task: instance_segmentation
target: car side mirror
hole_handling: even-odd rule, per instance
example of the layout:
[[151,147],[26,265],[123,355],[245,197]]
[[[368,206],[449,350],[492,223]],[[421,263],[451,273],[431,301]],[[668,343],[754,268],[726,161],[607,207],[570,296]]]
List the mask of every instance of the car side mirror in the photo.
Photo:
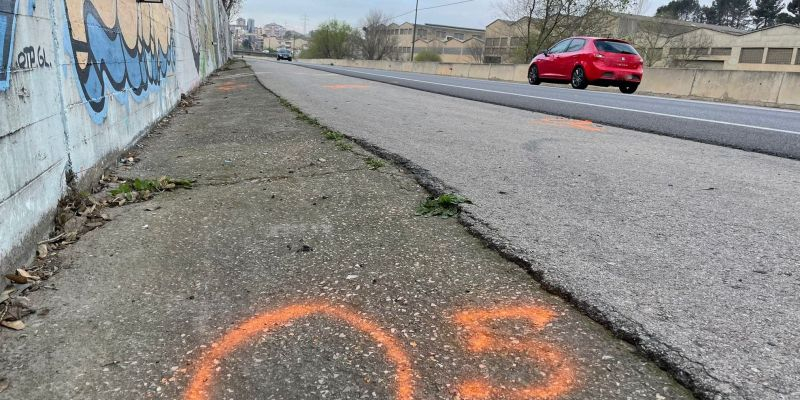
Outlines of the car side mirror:
[[548,50],[544,50],[542,54],[546,57],[549,57],[550,56],[550,52]]

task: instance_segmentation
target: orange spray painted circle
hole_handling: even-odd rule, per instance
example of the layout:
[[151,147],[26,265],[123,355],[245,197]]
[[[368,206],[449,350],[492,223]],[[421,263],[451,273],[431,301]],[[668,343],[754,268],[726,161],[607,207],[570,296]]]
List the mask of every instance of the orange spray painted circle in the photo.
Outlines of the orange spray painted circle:
[[395,366],[397,380],[395,393],[397,400],[413,400],[413,384],[411,362],[399,342],[374,323],[343,307],[324,303],[300,303],[258,315],[236,327],[212,345],[211,349],[201,357],[195,374],[189,384],[183,400],[210,400],[210,395],[208,389],[212,386],[218,362],[236,349],[260,335],[267,334],[295,320],[314,315],[321,315],[344,321],[350,326],[367,335],[386,349],[386,356]]

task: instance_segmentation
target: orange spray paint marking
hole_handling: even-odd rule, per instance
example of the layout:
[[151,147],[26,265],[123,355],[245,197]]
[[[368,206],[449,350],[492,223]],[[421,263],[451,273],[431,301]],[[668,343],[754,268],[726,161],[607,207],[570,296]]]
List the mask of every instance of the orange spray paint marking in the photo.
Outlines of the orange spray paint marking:
[[210,350],[200,359],[198,369],[190,382],[184,397],[185,400],[210,400],[208,390],[213,384],[218,363],[232,352],[261,335],[265,335],[298,319],[315,315],[322,315],[343,321],[352,327],[365,334],[385,348],[387,357],[395,366],[397,379],[396,400],[412,400],[413,390],[412,368],[409,358],[398,341],[393,337],[383,331],[381,327],[351,311],[325,303],[301,303],[261,314],[245,322],[233,329],[212,345]]
[[323,87],[328,89],[335,90],[356,89],[368,89],[370,85],[356,84],[334,84],[332,85],[323,85]]
[[592,132],[602,132],[603,128],[595,125],[589,120],[578,120],[562,118],[553,118],[548,117],[531,121],[532,124],[544,125],[548,125],[568,128]]
[[236,83],[232,81],[228,81],[228,82],[223,83],[216,86],[217,90],[223,92],[229,92],[241,89],[247,88],[249,85],[240,83]]
[[459,395],[465,399],[554,399],[572,389],[576,381],[574,369],[569,359],[554,346],[537,340],[517,341],[503,340],[492,333],[490,323],[503,320],[525,320],[537,330],[541,330],[555,318],[555,313],[544,308],[520,306],[491,309],[479,309],[460,312],[455,317],[455,322],[464,327],[467,333],[467,345],[469,350],[476,353],[523,353],[537,362],[550,372],[545,383],[521,388],[505,389],[494,386],[484,380],[470,380],[464,382],[458,386]]

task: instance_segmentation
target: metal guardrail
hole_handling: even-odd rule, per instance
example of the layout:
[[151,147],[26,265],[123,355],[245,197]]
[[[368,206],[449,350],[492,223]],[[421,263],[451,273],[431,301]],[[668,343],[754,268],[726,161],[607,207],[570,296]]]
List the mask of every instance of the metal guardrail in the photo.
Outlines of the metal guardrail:
[[277,57],[277,53],[269,53],[247,50],[234,50],[233,54],[236,55],[244,55],[258,57],[268,57],[275,58]]

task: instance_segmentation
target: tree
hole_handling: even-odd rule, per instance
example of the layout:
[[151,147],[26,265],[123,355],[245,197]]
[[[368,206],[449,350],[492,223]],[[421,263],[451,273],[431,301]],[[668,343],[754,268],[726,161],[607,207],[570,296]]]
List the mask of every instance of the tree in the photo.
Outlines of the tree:
[[465,54],[469,56],[471,61],[474,63],[483,63],[484,47],[485,49],[484,42],[478,39],[474,38],[469,40],[469,43],[465,50]]
[[791,24],[800,25],[800,0],[793,0],[788,4],[786,8],[786,12],[783,12],[778,15],[777,23],[786,23]]
[[752,11],[751,15],[756,28],[762,28],[772,26],[777,23],[778,17],[782,10],[784,5],[782,0],[756,0],[755,4],[756,8]]
[[354,53],[354,45],[358,35],[350,25],[344,22],[335,20],[331,20],[320,25],[315,31],[311,33],[309,48],[303,54],[303,58],[322,58],[341,59],[351,57]]
[[[534,50],[533,35],[535,29],[534,24],[535,22],[534,17],[542,6],[539,0],[508,0],[505,4],[500,5],[504,14],[517,22],[524,21],[524,28],[522,33],[526,39],[524,44],[525,56],[526,61],[530,59],[534,51],[538,52],[538,48]],[[552,0],[540,0],[543,2]],[[547,8],[546,4],[544,7]]]
[[528,62],[532,56],[562,38],[578,34],[587,35],[606,35],[605,28],[610,17],[610,13],[616,11],[623,11],[628,8],[631,0],[504,0],[498,6],[503,13],[510,19],[514,21],[513,25],[517,31],[514,40],[521,41],[515,46],[519,49],[524,49],[524,62]]
[[750,23],[749,18],[752,8],[749,0],[714,0],[710,7],[703,7],[702,13],[704,18],[702,22],[727,26],[739,29],[746,29]]
[[232,16],[236,14],[240,11],[243,4],[245,0],[222,0],[223,7],[229,16]]
[[697,30],[670,37],[664,45],[669,48],[670,53],[666,55],[668,64],[674,67],[683,68],[692,67],[693,62],[707,55],[714,42],[711,37],[701,30]]
[[416,55],[414,60],[420,62],[441,62],[442,60],[440,55],[434,51],[427,49],[421,49]]
[[697,22],[702,16],[701,11],[701,7],[698,0],[674,0],[669,3],[658,8],[655,15],[656,17],[686,21]]
[[361,54],[365,59],[374,60],[380,60],[388,56],[390,52],[397,44],[397,36],[391,35],[387,27],[391,21],[387,15],[378,10],[371,10],[367,15],[362,23],[362,34],[358,36],[358,43]]

